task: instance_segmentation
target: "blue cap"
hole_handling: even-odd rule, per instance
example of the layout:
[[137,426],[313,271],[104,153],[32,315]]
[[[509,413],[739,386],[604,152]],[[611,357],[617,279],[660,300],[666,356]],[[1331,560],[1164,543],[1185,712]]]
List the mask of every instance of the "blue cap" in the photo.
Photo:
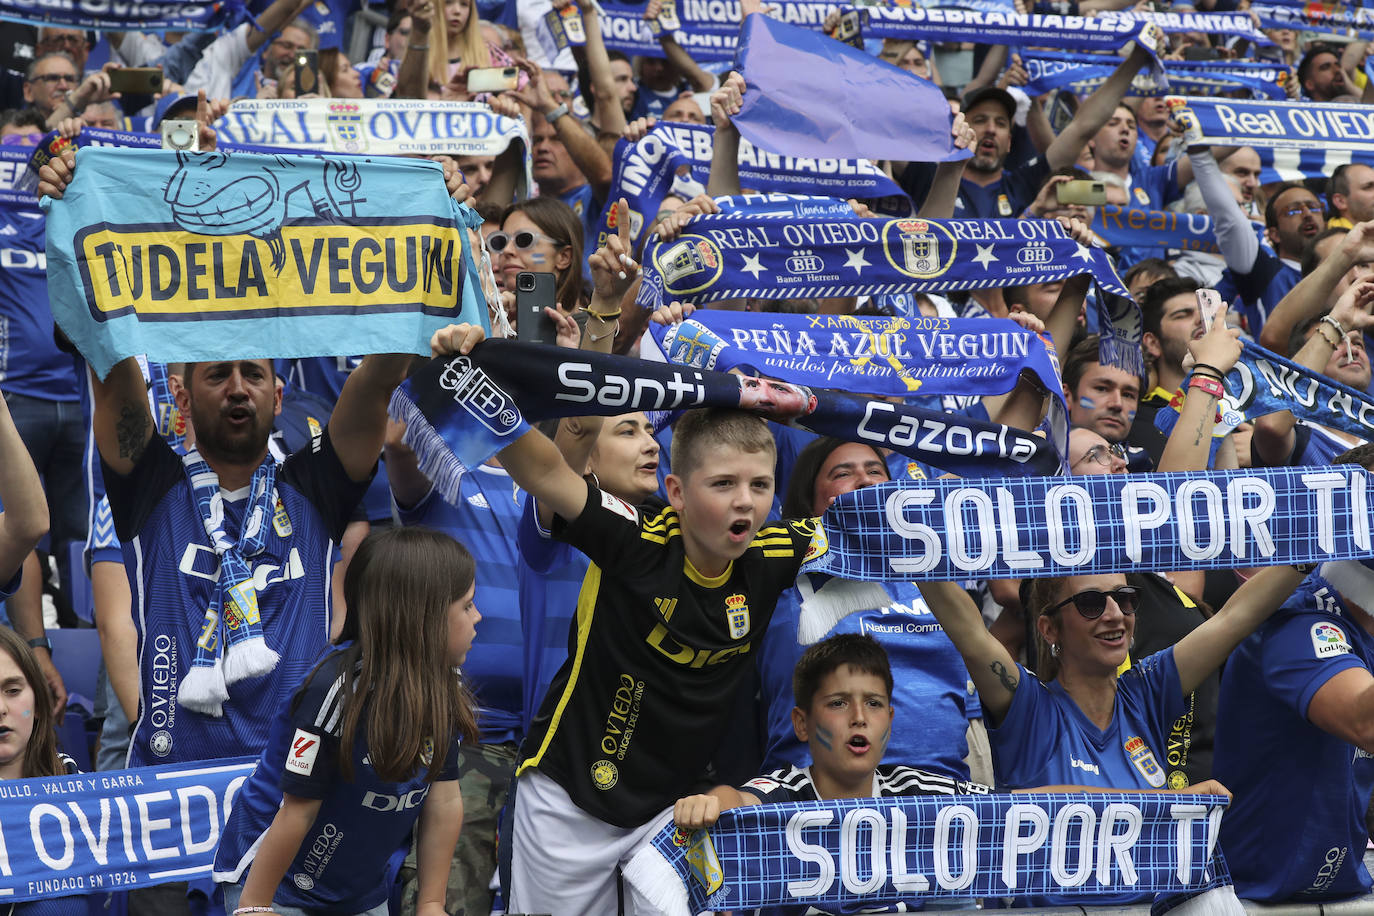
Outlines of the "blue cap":
[[157,100],[151,123],[153,127],[157,127],[161,122],[171,114],[178,114],[185,113],[182,109],[189,105],[189,113],[194,116],[198,103],[198,94],[168,94]]

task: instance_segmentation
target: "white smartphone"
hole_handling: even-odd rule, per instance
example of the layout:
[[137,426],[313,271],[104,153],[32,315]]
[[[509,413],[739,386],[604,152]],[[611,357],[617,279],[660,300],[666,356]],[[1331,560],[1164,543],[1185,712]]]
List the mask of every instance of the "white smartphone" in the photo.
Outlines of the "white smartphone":
[[1225,320],[1224,303],[1219,293],[1215,289],[1203,288],[1196,291],[1196,298],[1204,325],[1205,331],[1210,332],[1216,317]]

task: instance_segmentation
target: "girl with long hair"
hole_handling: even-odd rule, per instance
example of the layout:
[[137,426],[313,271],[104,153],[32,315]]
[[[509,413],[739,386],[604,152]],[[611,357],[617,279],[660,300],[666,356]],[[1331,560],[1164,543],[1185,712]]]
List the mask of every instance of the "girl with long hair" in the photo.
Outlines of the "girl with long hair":
[[384,874],[389,856],[409,845],[410,832],[418,818],[419,916],[442,916],[449,865],[463,819],[457,765],[459,740],[476,740],[475,703],[456,670],[470,649],[480,616],[473,601],[475,564],[467,549],[446,535],[424,528],[392,528],[372,534],[361,543],[345,574],[344,593],[348,614],[337,642],[278,715],[259,764],[238,795],[216,856],[214,877],[223,887],[227,913],[385,915],[389,893]]
[[76,772],[75,762],[57,749],[55,712],[51,695],[36,658],[24,639],[10,628],[0,626],[0,682],[0,779],[14,779],[57,776]]
[[[495,66],[491,47],[484,38],[473,0],[444,0],[442,15],[442,28],[432,28],[430,32],[429,71],[431,82],[445,87],[458,71]],[[508,65],[509,57],[501,53],[501,66]]]

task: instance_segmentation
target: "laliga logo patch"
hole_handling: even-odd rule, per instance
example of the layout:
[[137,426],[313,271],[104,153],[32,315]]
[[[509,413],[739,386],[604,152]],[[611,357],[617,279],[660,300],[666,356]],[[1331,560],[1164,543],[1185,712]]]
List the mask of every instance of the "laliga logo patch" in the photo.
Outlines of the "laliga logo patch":
[[653,256],[653,261],[663,279],[666,291],[676,294],[695,293],[708,288],[722,275],[724,264],[722,253],[714,243],[701,236],[686,235],[665,247],[660,243]]
[[731,638],[738,640],[748,634],[750,627],[750,615],[745,595],[741,593],[729,595],[725,600],[727,619]]
[[939,276],[946,272],[954,261],[957,249],[957,242],[947,229],[938,224],[916,219],[899,219],[886,222],[882,230],[882,241],[885,256],[891,265],[904,274],[919,279],[927,279]]
[[327,128],[333,139],[334,150],[352,153],[358,153],[366,151],[368,147],[366,135],[362,128],[363,117],[359,105],[341,101],[329,104],[326,116]]
[[1342,630],[1333,624],[1324,622],[1315,624],[1311,628],[1311,638],[1315,655],[1319,659],[1351,653],[1351,648]]
[[285,770],[301,776],[311,776],[320,745],[318,737],[297,727],[285,763]]
[[1126,740],[1124,747],[1132,763],[1145,778],[1150,785],[1156,788],[1164,787],[1166,781],[1164,773],[1158,765],[1151,750],[1139,736],[1131,736]]
[[504,436],[514,431],[520,422],[521,417],[513,401],[491,382],[488,376],[466,357],[459,356],[450,361],[439,378],[440,387],[453,393],[453,401],[460,404],[477,420],[498,436]]
[[614,763],[603,759],[594,763],[591,768],[591,775],[594,785],[598,790],[606,791],[614,787],[618,780],[618,770]]

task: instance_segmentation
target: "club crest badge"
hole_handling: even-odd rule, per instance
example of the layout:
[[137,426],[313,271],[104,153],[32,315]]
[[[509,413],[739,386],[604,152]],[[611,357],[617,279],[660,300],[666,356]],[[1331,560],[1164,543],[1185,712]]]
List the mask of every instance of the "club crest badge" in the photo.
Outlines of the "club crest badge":
[[953,263],[957,248],[957,242],[947,229],[939,224],[917,219],[900,219],[887,222],[883,228],[883,244],[885,256],[896,269],[909,276],[919,279],[933,278],[945,273]]
[[1149,784],[1156,788],[1164,787],[1166,780],[1165,774],[1158,764],[1149,746],[1138,736],[1132,736],[1126,739],[1124,747],[1131,762],[1144,777]]
[[688,235],[665,247],[659,247],[654,254],[654,262],[663,278],[666,292],[673,294],[682,294],[698,292],[710,287],[723,273],[723,256],[715,244],[700,236]]

